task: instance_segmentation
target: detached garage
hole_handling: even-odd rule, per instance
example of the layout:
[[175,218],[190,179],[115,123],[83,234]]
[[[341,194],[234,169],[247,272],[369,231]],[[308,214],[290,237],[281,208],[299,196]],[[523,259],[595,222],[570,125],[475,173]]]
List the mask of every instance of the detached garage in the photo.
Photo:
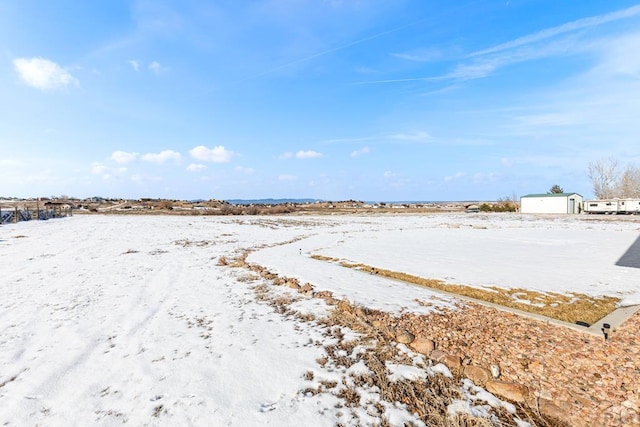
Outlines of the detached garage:
[[576,193],[553,193],[549,194],[533,194],[522,196],[520,200],[521,213],[561,214],[578,214],[582,212],[583,197]]

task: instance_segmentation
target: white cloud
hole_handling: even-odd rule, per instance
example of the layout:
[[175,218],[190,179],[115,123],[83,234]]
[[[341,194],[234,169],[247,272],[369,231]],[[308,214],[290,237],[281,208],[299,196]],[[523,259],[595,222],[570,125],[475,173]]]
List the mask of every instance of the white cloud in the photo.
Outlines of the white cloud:
[[[467,58],[472,58],[472,62],[459,64],[451,73],[441,77],[447,79],[459,79],[463,80],[483,78],[508,65],[553,56],[565,56],[569,53],[574,53],[589,48],[589,43],[575,42],[583,35],[578,30],[592,27],[640,15],[640,4],[626,9],[602,15],[577,20],[531,34],[470,54]],[[628,51],[624,51],[624,56],[632,59],[635,55],[628,55]]]
[[630,55],[629,52],[637,52],[640,45],[640,33],[636,32],[631,34],[607,40],[598,47],[603,57],[601,62],[591,73],[594,78],[600,78],[612,76],[627,76],[636,77],[640,76],[640,55]]
[[255,171],[253,168],[247,167],[238,166],[234,169],[238,172],[249,175],[253,174]]
[[236,154],[229,150],[225,149],[225,147],[221,145],[210,149],[206,147],[201,145],[193,148],[188,152],[192,157],[198,160],[206,162],[219,163],[225,163],[230,161],[234,156]]
[[425,140],[430,138],[430,136],[427,132],[421,131],[410,133],[404,133],[394,134],[389,136],[390,139],[406,141],[420,141]]
[[91,166],[90,172],[95,175],[101,175],[104,180],[108,180],[116,177],[121,176],[126,173],[128,169],[124,167],[115,168],[111,168],[104,165],[98,162],[93,162]]
[[97,162],[93,162],[91,168],[91,173],[94,174],[99,175],[103,174],[107,172],[107,167]]
[[300,150],[295,153],[289,152],[284,153],[279,156],[280,159],[289,159],[294,157],[298,159],[306,159],[319,158],[323,156],[323,154],[312,150],[303,151],[305,150]]
[[500,44],[484,50],[478,51],[470,55],[471,57],[495,53],[533,43],[553,37],[566,33],[615,21],[640,15],[640,5],[636,5],[626,9],[602,15],[581,19],[550,28]]
[[[468,62],[458,64],[453,71],[441,76],[427,76],[359,82],[355,84],[378,84],[397,83],[417,81],[466,80],[477,79],[487,77],[499,69],[512,64],[554,56],[565,56],[569,53],[574,53],[588,47],[584,42],[575,42],[586,35],[581,30],[633,17],[640,15],[640,5],[635,5],[626,9],[592,17],[580,19],[511,40],[467,55]],[[394,54],[398,57],[415,60],[420,57],[403,54]],[[625,50],[624,57],[631,58],[638,56],[629,55]]]
[[424,141],[432,138],[430,134],[425,131],[417,131],[413,132],[401,132],[393,134],[384,134],[375,136],[371,136],[351,138],[340,138],[321,141],[324,143],[368,143],[366,142],[375,143],[388,143],[392,140],[399,141]]
[[340,138],[325,140],[321,142],[325,143],[358,143],[372,141],[377,141],[381,140],[385,138],[384,136],[370,136],[366,137],[346,138]]
[[473,177],[473,182],[477,184],[485,184],[494,183],[501,180],[504,176],[501,174],[490,172],[492,173],[476,173]]
[[206,165],[198,164],[189,164],[186,169],[187,171],[192,172],[198,172],[207,169],[207,167]]
[[384,171],[383,177],[388,181],[390,186],[393,187],[400,187],[405,185],[409,183],[410,179],[403,177],[401,174],[390,171],[386,171],[385,173]]
[[295,157],[299,159],[307,159],[318,158],[323,156],[322,153],[317,152],[312,150],[309,150],[305,151],[301,150],[297,152],[296,151]]
[[281,181],[292,181],[297,179],[297,177],[293,175],[283,174],[282,174],[278,176],[278,180]]
[[152,71],[157,74],[160,74],[164,69],[165,68],[161,66],[159,62],[155,61],[153,61],[148,65],[148,69]]
[[0,167],[20,167],[25,166],[28,164],[23,161],[14,159],[0,159]]
[[443,179],[447,182],[453,181],[464,177],[467,175],[463,172],[457,172],[456,174],[449,176],[447,176]]
[[49,169],[47,169],[28,175],[24,179],[30,183],[34,182],[39,183],[50,183],[59,182],[59,178],[54,175],[53,171]]
[[359,157],[359,156],[367,154],[370,152],[370,148],[366,146],[362,148],[357,150],[352,151],[350,155],[353,158]]
[[140,65],[138,61],[136,60],[129,60],[128,63],[129,63],[135,72],[139,71],[139,67]]
[[15,69],[24,83],[32,87],[43,90],[48,90],[60,88],[73,84],[78,85],[78,80],[64,69],[54,62],[40,57],[34,57],[32,58],[18,58],[13,61]]
[[158,153],[150,153],[144,154],[141,158],[145,161],[154,163],[158,164],[162,164],[167,161],[172,160],[176,162],[180,162],[182,157],[181,154],[172,150],[165,150]]
[[126,152],[118,150],[112,153],[111,158],[111,159],[117,163],[122,164],[126,164],[131,162],[135,160],[139,155],[139,153],[133,152]]
[[414,51],[399,53],[393,53],[390,55],[397,58],[406,60],[414,62],[427,62],[436,60],[442,58],[442,52],[436,49],[422,49]]
[[131,176],[131,181],[139,183],[150,182],[159,182],[163,180],[162,177],[156,176],[148,176],[140,174],[135,174]]

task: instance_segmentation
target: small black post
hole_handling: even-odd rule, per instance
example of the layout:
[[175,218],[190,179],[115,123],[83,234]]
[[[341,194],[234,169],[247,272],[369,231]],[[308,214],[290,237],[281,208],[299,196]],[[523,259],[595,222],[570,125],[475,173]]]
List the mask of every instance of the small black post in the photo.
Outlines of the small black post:
[[611,330],[610,324],[608,323],[603,323],[602,331],[604,335],[605,340],[608,340]]

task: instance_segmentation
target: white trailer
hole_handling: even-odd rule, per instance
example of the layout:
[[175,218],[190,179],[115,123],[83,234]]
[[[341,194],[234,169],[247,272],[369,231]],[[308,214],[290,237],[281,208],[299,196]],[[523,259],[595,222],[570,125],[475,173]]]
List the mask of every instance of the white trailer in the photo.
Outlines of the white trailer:
[[618,201],[618,213],[623,214],[640,214],[640,199],[622,199]]
[[608,199],[606,200],[592,200],[584,202],[584,211],[589,214],[618,214],[618,199]]

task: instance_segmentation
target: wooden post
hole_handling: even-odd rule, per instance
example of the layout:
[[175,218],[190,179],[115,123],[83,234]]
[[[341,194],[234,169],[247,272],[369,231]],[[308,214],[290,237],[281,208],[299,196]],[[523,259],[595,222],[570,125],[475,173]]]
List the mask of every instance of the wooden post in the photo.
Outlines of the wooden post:
[[17,223],[18,221],[18,208],[16,207],[14,207],[14,223]]

